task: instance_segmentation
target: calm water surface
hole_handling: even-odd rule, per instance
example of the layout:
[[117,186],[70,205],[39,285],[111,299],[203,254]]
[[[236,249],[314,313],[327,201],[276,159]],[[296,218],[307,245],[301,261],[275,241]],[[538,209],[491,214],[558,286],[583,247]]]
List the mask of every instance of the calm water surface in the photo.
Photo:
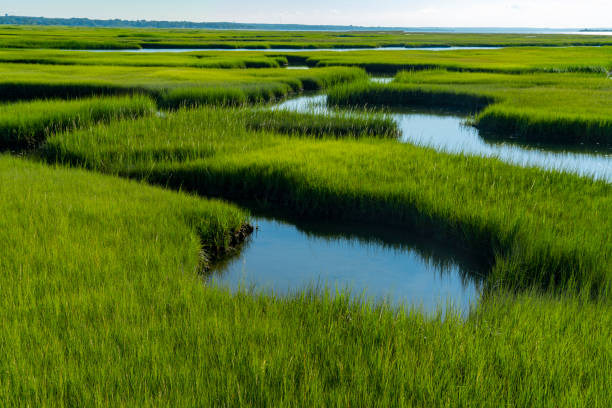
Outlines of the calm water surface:
[[336,48],[314,49],[284,49],[280,48],[276,49],[226,49],[222,48],[176,49],[131,49],[109,50],[75,50],[78,51],[101,52],[125,52],[148,53],[160,53],[164,52],[169,53],[195,52],[210,51],[249,52],[281,52],[285,53],[294,52],[308,52],[331,51],[336,52],[359,51],[440,51],[466,50],[499,49],[503,47],[421,47],[417,48],[403,47],[381,47],[377,48]]
[[[473,257],[455,249],[412,236],[405,230],[377,227],[287,222],[276,219],[261,217],[253,220],[258,229],[235,257],[217,265],[207,278],[208,281],[234,289],[242,287],[284,295],[311,287],[349,290],[353,296],[363,295],[371,299],[387,301],[394,305],[404,305],[420,307],[427,312],[432,313],[448,304],[455,305],[465,317],[471,304],[477,304],[487,267],[477,263]],[[604,146],[583,152],[565,150],[558,148],[526,146],[505,142],[493,142],[482,137],[476,128],[464,125],[465,118],[456,115],[403,110],[390,113],[399,126],[403,142],[432,147],[442,151],[498,158],[510,163],[571,172],[612,182],[612,147]],[[271,108],[298,111],[329,112],[325,95],[309,95],[288,100]],[[393,78],[372,78],[375,82],[388,83]]]
[[466,314],[470,305],[478,301],[480,283],[485,270],[461,253],[410,236],[407,232],[398,229],[302,222],[298,225],[268,218],[256,218],[253,223],[258,228],[236,257],[216,266],[207,278],[210,282],[235,289],[241,286],[283,295],[312,287],[347,290],[354,296],[364,295],[371,299],[387,301],[394,305],[411,305],[422,308],[427,312],[435,312],[439,306],[453,305]]
[[[493,141],[491,137],[483,138],[475,127],[465,126],[465,118],[457,115],[405,110],[391,111],[391,116],[399,125],[403,142],[434,148],[441,151],[498,158],[512,164],[528,167],[538,167],[548,170],[555,170],[575,173],[580,175],[612,182],[612,146],[588,147],[553,147],[521,144],[504,141]],[[272,109],[285,109],[304,112],[313,111],[322,113],[331,111],[326,104],[326,95],[314,95],[295,98],[277,105]],[[373,78],[379,82],[388,82],[392,78]]]

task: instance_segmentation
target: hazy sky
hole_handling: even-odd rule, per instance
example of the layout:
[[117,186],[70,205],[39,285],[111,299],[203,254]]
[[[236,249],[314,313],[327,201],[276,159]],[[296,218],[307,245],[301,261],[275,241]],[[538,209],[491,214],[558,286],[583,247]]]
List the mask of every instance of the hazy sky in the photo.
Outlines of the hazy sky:
[[0,0],[0,14],[54,17],[74,17],[204,21],[221,21],[277,23],[327,24],[378,26],[407,26],[420,27],[424,26],[485,27],[548,27],[555,28],[612,27],[612,0],[467,0],[461,1],[439,0],[303,0],[299,1],[279,0],[164,0],[110,0],[98,1],[76,0]]

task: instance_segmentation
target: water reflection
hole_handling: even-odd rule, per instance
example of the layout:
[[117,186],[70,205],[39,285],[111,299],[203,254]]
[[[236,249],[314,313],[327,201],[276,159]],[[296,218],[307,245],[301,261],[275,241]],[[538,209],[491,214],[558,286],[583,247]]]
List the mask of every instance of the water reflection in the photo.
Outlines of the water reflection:
[[[509,163],[526,167],[538,167],[548,170],[563,171],[612,182],[612,147],[605,145],[599,147],[581,146],[557,146],[553,149],[543,145],[519,143],[481,133],[476,128],[465,125],[465,118],[453,112],[444,113],[410,109],[398,110],[390,110],[391,115],[398,124],[401,131],[401,141],[421,146],[431,147],[441,151],[452,153],[461,153],[486,157],[494,157]],[[333,112],[326,104],[327,99],[325,95],[309,95],[285,101],[277,105],[272,109],[285,109],[304,112],[310,111],[320,113]]]
[[412,235],[406,229],[301,221],[297,222],[260,217],[253,222],[258,228],[237,256],[214,267],[207,280],[236,289],[241,285],[282,295],[313,286],[343,289],[349,289],[353,295],[363,295],[378,300],[386,300],[395,305],[402,304],[420,306],[426,311],[432,312],[449,302],[466,314],[470,305],[477,302],[480,288],[487,266],[481,264],[464,252]]
[[153,48],[131,49],[101,50],[76,50],[76,51],[99,52],[114,52],[155,53],[175,53],[216,51],[239,52],[280,52],[284,53],[311,52],[320,52],[324,51],[329,52],[367,51],[443,51],[466,50],[476,50],[499,49],[504,47],[449,47],[439,46],[441,47],[389,47],[367,48],[321,48],[317,49],[311,48],[306,49],[286,48],[270,48],[250,49],[242,48],[238,49],[216,48],[181,48],[157,49]]

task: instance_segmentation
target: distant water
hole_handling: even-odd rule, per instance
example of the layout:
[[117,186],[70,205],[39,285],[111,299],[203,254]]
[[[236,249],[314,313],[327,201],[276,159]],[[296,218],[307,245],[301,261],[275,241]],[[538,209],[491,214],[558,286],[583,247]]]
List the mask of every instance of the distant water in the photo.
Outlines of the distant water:
[[322,51],[339,52],[372,50],[385,51],[443,51],[466,50],[499,49],[503,47],[418,47],[414,48],[408,47],[390,47],[368,48],[334,48],[312,49],[284,49],[280,48],[268,49],[241,49],[207,48],[194,48],[190,49],[186,48],[168,49],[130,49],[108,50],[66,50],[69,51],[105,52],[136,53],[173,53],[196,52],[213,51],[236,52],[280,52],[284,53],[301,52],[318,52]]
[[612,35],[612,31],[581,31],[585,29],[569,28],[560,28],[556,29],[546,28],[503,28],[497,27],[484,28],[480,27],[464,28],[456,27],[444,28],[406,28],[402,30],[406,33],[447,33],[486,34],[562,34],[585,35]]

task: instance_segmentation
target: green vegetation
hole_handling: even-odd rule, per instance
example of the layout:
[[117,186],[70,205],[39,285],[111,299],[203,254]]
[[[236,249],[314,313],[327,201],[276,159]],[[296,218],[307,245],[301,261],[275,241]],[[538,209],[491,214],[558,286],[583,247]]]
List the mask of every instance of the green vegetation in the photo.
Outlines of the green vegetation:
[[[398,128],[388,115],[372,111],[322,115],[247,107],[307,90],[330,89],[329,104],[448,108],[472,114],[475,126],[502,135],[554,143],[610,143],[612,125],[609,104],[612,82],[602,73],[612,68],[612,53],[606,48],[527,48],[523,49],[432,52],[254,53],[201,52],[176,55],[102,54],[45,50],[0,51],[0,100],[17,103],[0,105],[0,148],[29,148],[18,157],[0,153],[0,322],[0,405],[46,406],[236,406],[607,406],[612,398],[612,304],[612,184],[567,174],[509,165],[495,159],[448,154],[397,142]],[[390,225],[428,242],[444,242],[490,266],[480,301],[463,317],[450,305],[429,316],[413,307],[397,308],[349,294],[307,288],[284,298],[241,290],[235,292],[205,284],[201,272],[233,251],[250,231],[248,213],[228,203],[196,197],[188,193],[245,201],[304,218]],[[576,42],[612,41],[612,37],[317,32],[299,33],[180,30],[76,29],[51,27],[0,27],[0,46],[77,48],[164,47],[361,47],[385,45],[560,45]],[[363,68],[373,72],[399,73],[390,85],[370,83]],[[278,69],[285,64],[348,65],[300,70]]]
[[217,405],[302,405],[365,404],[375,406],[406,405],[480,405],[572,405],[605,406],[610,399],[609,375],[612,361],[609,332],[612,321],[612,310],[607,302],[584,301],[574,297],[551,297],[528,292],[516,297],[501,294],[486,297],[464,322],[449,309],[444,317],[393,309],[353,298],[306,292],[285,298],[230,292],[203,285],[196,272],[203,243],[214,248],[226,248],[245,220],[244,214],[224,204],[206,201],[77,170],[56,169],[5,156],[0,158],[0,209],[11,217],[0,217],[0,269],[4,272],[0,287],[6,293],[1,302],[0,370],[4,373],[0,394],[2,405]]
[[157,67],[227,68],[279,68],[287,65],[287,59],[282,56],[271,56],[258,52],[244,52],[236,53],[207,51],[209,52],[202,52],[168,53],[104,52],[97,52],[77,51],[69,52],[57,50],[22,49],[18,50],[11,49],[7,50],[0,50],[0,62],[7,63],[65,65],[95,65]]
[[355,51],[337,52],[313,51],[305,52],[243,51],[239,52],[225,51],[198,51],[179,53],[94,52],[47,50],[0,50],[0,61],[15,63],[30,63],[60,65],[91,65],[215,68],[273,68],[287,65],[289,62],[295,65],[321,66],[359,66],[372,73],[394,74],[402,70],[443,69],[453,71],[512,73],[551,72],[568,72],[603,73],[612,70],[612,47],[582,47],[566,48],[544,47],[518,47],[516,48],[471,50],[435,51],[412,50],[408,51]]
[[387,84],[381,84],[370,81],[363,81],[333,88],[329,91],[327,101],[329,105],[339,107],[412,107],[450,110],[465,114],[471,114],[481,110],[496,101],[492,98],[487,96],[469,92],[460,93],[451,88],[431,90],[422,88],[418,86],[410,86],[404,83],[400,83],[395,80]]
[[97,98],[71,101],[39,101],[0,105],[0,149],[18,149],[35,147],[50,134],[64,130],[82,127],[98,122],[107,122],[125,117],[134,118],[155,112],[155,104],[151,99],[141,96],[131,97]]
[[411,71],[441,69],[452,71],[491,72],[503,73],[564,72],[604,73],[612,70],[612,48],[606,47],[544,48],[521,47],[489,50],[458,50],[441,52],[431,51],[395,51],[391,52],[369,51],[296,53],[286,57],[294,61],[311,66],[356,66],[361,67],[372,73],[394,74],[403,70]]
[[612,45],[611,36],[544,34],[478,34],[438,33],[408,33],[401,31],[355,31],[351,32],[325,31],[292,31],[289,36],[285,31],[268,31],[156,29],[146,29],[20,26],[0,26],[0,48],[94,49],[138,49],[142,48],[159,49],[184,48],[221,49],[277,49],[282,48],[297,49],[345,48],[406,47],[490,46],[558,46],[581,45]]
[[612,95],[612,81],[605,76],[577,74],[525,74],[521,75],[478,73],[452,73],[440,70],[400,73],[391,84],[378,84],[363,82],[337,87],[329,93],[328,102],[333,105],[354,106],[404,106],[450,108],[466,113],[476,113],[473,124],[484,132],[485,137],[501,137],[506,136],[529,142],[542,142],[554,144],[612,144],[612,108],[609,102]]
[[494,160],[437,153],[431,150],[377,139],[318,141],[301,138],[285,138],[263,132],[254,132],[231,110],[214,108],[195,111],[182,111],[164,118],[148,118],[135,121],[123,121],[51,137],[43,149],[43,155],[52,162],[67,162],[96,170],[217,196],[259,200],[273,207],[291,210],[295,215],[389,224],[423,232],[440,240],[453,242],[460,248],[477,253],[492,264],[491,284],[517,288],[541,287],[589,290],[595,293],[608,293],[612,280],[612,243],[608,238],[612,225],[607,215],[612,209],[612,191],[610,185],[569,175],[514,167]]
[[247,129],[256,130],[264,130],[297,136],[305,135],[319,137],[326,137],[333,136],[346,138],[348,137],[359,138],[366,137],[397,138],[401,135],[397,123],[389,116],[364,112],[352,112],[320,114],[316,113],[300,113],[288,111],[250,110],[226,112],[226,114],[239,116],[236,120],[242,121]]
[[342,82],[366,77],[365,73],[359,68],[336,67],[308,70],[267,69],[263,70],[183,68],[156,67],[74,66],[31,64],[0,64],[0,100],[10,101],[15,100],[49,98],[65,98],[140,93],[147,94],[155,98],[161,107],[174,108],[184,105],[213,104],[240,104],[252,102],[265,102],[286,96],[291,93],[324,88]]

